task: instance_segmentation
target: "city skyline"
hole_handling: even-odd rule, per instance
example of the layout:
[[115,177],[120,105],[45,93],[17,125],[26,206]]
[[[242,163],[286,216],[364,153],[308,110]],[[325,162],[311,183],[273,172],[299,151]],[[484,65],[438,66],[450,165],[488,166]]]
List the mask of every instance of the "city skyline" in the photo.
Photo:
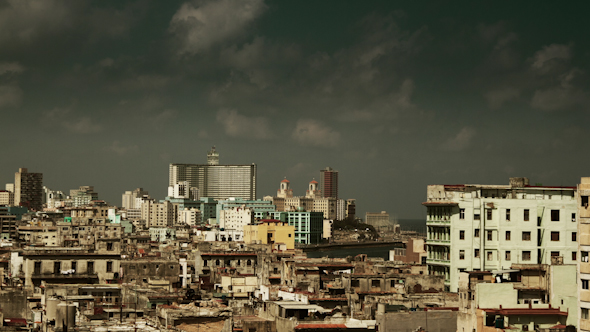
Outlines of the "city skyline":
[[93,185],[100,198],[120,206],[122,193],[141,187],[158,199],[166,196],[169,163],[206,164],[206,153],[214,144],[220,153],[220,164],[258,164],[257,198],[274,194],[283,178],[290,179],[294,195],[303,195],[310,180],[320,178],[319,170],[329,166],[339,171],[339,198],[356,198],[358,215],[386,210],[392,217],[425,219],[424,190],[428,184],[485,183],[507,184],[508,177],[528,177],[532,184],[575,186],[588,172],[589,156],[577,153],[585,142],[584,123],[588,123],[590,44],[585,36],[584,14],[590,4],[566,3],[559,6],[537,2],[534,7],[505,1],[489,3],[395,3],[388,1],[338,2],[218,1],[140,1],[72,2],[58,1],[7,1],[0,8],[0,110],[4,127],[0,141],[6,150],[0,166],[0,183],[12,183],[19,168],[43,174],[43,183],[52,190],[66,190]]

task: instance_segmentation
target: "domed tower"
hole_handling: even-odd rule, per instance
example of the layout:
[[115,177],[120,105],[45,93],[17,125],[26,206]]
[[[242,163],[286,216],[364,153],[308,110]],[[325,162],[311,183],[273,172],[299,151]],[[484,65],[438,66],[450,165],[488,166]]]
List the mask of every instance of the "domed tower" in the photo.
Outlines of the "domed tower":
[[306,198],[320,198],[321,196],[321,192],[322,191],[318,190],[318,182],[314,179],[310,182],[309,183],[309,188],[306,192]]
[[289,182],[286,178],[281,181],[279,190],[277,192],[277,197],[288,198],[289,198],[293,197],[293,193],[291,188],[290,190],[290,180]]

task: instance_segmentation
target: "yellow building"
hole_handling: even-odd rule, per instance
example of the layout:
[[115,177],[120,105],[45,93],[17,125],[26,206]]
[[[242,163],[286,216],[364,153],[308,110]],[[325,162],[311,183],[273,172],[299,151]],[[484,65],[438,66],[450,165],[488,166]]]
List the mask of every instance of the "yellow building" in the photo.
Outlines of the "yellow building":
[[244,225],[244,242],[247,244],[276,244],[281,243],[286,245],[287,250],[294,249],[295,237],[294,235],[295,231],[295,226],[289,226],[287,222],[283,222],[279,220],[270,219],[266,220],[262,220],[260,224],[256,225]]

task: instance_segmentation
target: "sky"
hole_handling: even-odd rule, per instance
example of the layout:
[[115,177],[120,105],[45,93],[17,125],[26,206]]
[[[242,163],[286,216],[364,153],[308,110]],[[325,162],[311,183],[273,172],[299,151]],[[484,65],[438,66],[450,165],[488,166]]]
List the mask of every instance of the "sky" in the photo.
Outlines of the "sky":
[[590,176],[590,154],[586,153],[590,120],[590,42],[587,23],[588,2],[440,1],[275,1],[253,0],[181,1],[122,1],[0,0],[0,115],[1,133],[0,183],[11,183],[19,166],[43,174],[46,187],[66,192],[83,185],[93,185],[100,198],[120,206],[122,192],[142,187],[157,199],[166,196],[169,163],[206,163],[206,152],[215,144],[222,164],[258,164],[258,197],[276,194],[281,179],[288,178],[295,195],[304,195],[309,182],[328,166],[339,171],[339,197],[357,199],[357,213],[387,211],[393,217],[423,219],[427,184],[508,184],[508,177],[528,177],[533,184],[575,186],[583,176]]

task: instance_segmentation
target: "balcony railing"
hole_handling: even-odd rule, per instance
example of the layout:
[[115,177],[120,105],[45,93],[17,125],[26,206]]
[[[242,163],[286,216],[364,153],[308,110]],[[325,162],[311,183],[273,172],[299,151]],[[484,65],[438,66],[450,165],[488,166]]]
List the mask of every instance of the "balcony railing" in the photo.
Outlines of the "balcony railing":
[[40,273],[35,273],[35,271],[32,275],[33,280],[34,279],[59,279],[63,278],[68,279],[74,279],[81,278],[90,279],[94,279],[98,278],[98,274],[96,273],[74,273],[70,274],[54,273],[46,273],[48,272]]

